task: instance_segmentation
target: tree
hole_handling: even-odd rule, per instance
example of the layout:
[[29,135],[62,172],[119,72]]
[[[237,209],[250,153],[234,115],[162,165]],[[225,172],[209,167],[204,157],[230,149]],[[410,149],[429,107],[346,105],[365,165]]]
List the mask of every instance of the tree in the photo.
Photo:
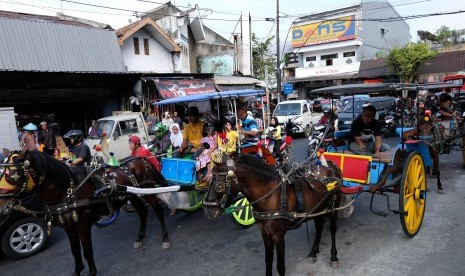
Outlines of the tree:
[[421,31],[423,30],[416,31],[419,37],[422,42],[441,45],[443,46],[460,44],[465,43],[465,30],[452,30],[446,26],[442,26],[433,34],[427,31]]
[[409,43],[408,45],[402,48],[394,48],[390,50],[386,59],[386,63],[389,69],[395,72],[399,77],[402,82],[412,83],[416,80],[419,67],[429,59],[437,54],[437,52],[431,50],[429,46],[425,44],[419,43],[421,44]]
[[270,52],[271,43],[275,37],[270,37],[263,40],[256,37],[255,32],[252,35],[252,46],[253,66],[254,74],[256,78],[263,80],[265,79],[265,67],[268,66],[268,72],[269,76],[274,76],[276,71],[276,56]]

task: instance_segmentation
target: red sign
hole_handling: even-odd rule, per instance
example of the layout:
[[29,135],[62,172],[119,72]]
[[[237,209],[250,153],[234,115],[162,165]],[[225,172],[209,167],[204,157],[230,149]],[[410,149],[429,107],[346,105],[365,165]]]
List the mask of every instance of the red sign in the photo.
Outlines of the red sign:
[[188,95],[208,93],[209,92],[215,92],[217,91],[212,81],[208,80],[192,79],[155,79],[154,81],[157,88],[162,98],[165,99]]
[[382,83],[385,81],[382,79],[368,79],[364,80],[364,83]]

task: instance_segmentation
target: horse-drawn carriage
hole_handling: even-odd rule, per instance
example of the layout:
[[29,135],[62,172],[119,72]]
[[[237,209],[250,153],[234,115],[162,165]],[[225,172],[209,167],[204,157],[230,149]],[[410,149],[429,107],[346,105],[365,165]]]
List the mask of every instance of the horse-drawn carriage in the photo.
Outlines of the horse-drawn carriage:
[[[267,274],[271,274],[274,247],[277,247],[277,268],[280,275],[284,274],[284,236],[287,230],[295,228],[308,219],[315,219],[316,235],[309,257],[315,262],[318,251],[324,220],[323,216],[329,216],[331,223],[330,227],[332,240],[331,253],[331,266],[337,266],[337,253],[335,245],[336,223],[339,211],[349,207],[361,192],[371,192],[370,210],[376,215],[387,216],[388,212],[373,209],[373,197],[378,196],[387,197],[387,211],[400,216],[401,226],[407,236],[414,237],[420,230],[424,216],[427,190],[426,166],[431,166],[432,162],[426,143],[421,140],[403,140],[393,150],[373,155],[359,155],[349,151],[348,146],[333,146],[327,151],[320,152],[318,159],[309,158],[301,163],[285,164],[276,168],[268,168],[260,161],[252,160],[246,155],[224,159],[215,166],[215,181],[206,194],[203,207],[208,217],[215,217],[221,214],[241,207],[228,207],[238,192],[242,193],[253,207],[253,213],[262,234],[266,252],[266,266]],[[398,84],[359,84],[355,85],[344,85],[315,90],[311,93],[333,95],[348,95],[377,93],[401,93],[403,86]],[[399,196],[398,208],[391,208],[389,193]],[[342,138],[348,131],[335,132],[336,137]],[[340,202],[343,197],[349,198],[348,202]],[[401,127],[400,133],[408,130]]]

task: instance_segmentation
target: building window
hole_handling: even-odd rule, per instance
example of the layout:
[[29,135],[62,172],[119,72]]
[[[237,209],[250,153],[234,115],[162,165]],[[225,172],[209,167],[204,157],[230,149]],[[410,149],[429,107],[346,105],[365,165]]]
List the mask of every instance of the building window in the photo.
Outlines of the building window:
[[146,38],[143,39],[144,45],[144,51],[145,55],[149,55],[149,40]]
[[308,62],[312,61],[316,61],[316,56],[309,56],[311,57],[306,57],[306,61]]
[[345,52],[343,53],[343,57],[354,57],[355,55],[355,51],[351,51],[353,52]]
[[322,62],[324,59],[326,63],[326,66],[332,66],[333,64],[333,59],[338,58],[338,54],[332,54],[328,55],[322,55],[321,58]]
[[323,55],[321,56],[321,60],[325,60],[338,58],[338,54],[331,54],[329,55]]
[[134,52],[137,56],[138,55],[140,54],[139,43],[139,39],[136,37],[133,38],[134,46]]

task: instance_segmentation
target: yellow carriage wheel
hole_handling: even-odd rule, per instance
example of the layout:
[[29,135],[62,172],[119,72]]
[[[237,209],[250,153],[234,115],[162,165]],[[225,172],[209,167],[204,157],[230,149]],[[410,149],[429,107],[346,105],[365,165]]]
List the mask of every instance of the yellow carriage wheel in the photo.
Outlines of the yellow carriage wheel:
[[192,212],[197,210],[202,207],[202,196],[198,191],[194,190],[188,192],[189,194],[190,208],[184,209],[184,210],[188,212]]
[[252,213],[252,206],[248,205],[249,201],[244,197],[242,196],[233,201],[234,202],[230,205],[236,207],[245,206],[244,208],[237,210],[232,213],[231,214],[231,218],[236,225],[247,228],[251,226],[255,223],[255,220]]
[[400,185],[399,210],[406,212],[400,215],[400,219],[402,227],[406,235],[413,237],[419,232],[423,219],[425,210],[426,198],[426,190],[427,186],[425,168],[423,160],[420,154],[416,152],[411,152],[408,157],[403,170],[403,176]]

